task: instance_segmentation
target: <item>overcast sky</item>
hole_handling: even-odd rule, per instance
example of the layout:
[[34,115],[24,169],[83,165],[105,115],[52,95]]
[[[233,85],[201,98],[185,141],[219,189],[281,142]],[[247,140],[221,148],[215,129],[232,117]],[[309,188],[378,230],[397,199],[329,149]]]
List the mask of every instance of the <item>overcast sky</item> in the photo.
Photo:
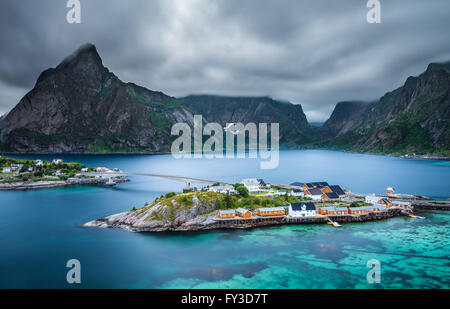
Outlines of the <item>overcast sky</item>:
[[81,24],[67,24],[66,19],[66,0],[0,0],[0,114],[7,112],[32,88],[41,71],[54,66],[84,43],[90,42],[96,45],[105,65],[120,78],[174,96],[183,96],[188,94],[265,95],[302,105],[309,121],[325,121],[337,102],[345,100],[376,100],[385,93],[402,85],[408,76],[421,74],[430,62],[450,60],[450,0],[420,1],[381,0],[381,24],[369,24],[366,20],[367,9],[365,0],[330,1],[270,0],[214,0],[156,0],[81,0]]

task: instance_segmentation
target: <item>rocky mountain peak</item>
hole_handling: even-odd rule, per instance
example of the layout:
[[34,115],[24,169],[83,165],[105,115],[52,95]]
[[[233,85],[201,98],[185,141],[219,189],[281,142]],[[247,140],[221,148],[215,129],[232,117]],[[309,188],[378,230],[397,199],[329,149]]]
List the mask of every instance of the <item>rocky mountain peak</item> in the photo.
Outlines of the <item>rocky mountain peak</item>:
[[103,65],[102,60],[95,46],[91,43],[87,43],[78,48],[75,52],[67,57],[55,68],[48,69],[42,72],[37,81],[37,84],[48,79],[50,77],[58,74],[72,77],[76,80],[101,80],[104,73],[110,72]]

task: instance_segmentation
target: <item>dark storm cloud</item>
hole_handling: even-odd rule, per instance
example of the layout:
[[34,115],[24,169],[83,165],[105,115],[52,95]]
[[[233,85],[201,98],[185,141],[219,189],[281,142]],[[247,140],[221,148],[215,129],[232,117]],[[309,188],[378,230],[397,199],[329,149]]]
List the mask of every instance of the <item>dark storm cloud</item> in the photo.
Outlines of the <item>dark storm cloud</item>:
[[450,1],[382,1],[382,24],[370,24],[366,23],[366,0],[334,1],[255,0],[251,1],[226,0],[218,1],[164,0],[158,1],[82,0],[82,24],[67,24],[65,0],[2,0],[0,4],[0,114],[12,108],[27,91],[32,88],[41,71],[54,66],[83,43],[91,42],[96,45],[106,66],[123,80],[134,82],[154,90],[161,90],[171,95],[180,96],[192,93],[213,93],[227,95],[268,95],[302,105],[310,121],[325,120],[337,102],[343,100],[373,100],[402,84],[408,76],[420,74],[430,62],[450,60],[450,42],[448,38]]

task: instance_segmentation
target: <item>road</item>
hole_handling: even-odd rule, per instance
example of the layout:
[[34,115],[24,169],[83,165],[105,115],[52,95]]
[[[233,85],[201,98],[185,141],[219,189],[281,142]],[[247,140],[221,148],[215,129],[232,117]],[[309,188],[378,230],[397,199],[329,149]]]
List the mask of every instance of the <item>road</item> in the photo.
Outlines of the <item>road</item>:
[[103,173],[95,172],[90,173],[81,173],[80,175],[87,177],[91,177],[100,176],[106,178],[137,176],[154,177],[168,179],[176,181],[183,182],[188,184],[199,183],[211,184],[215,183],[228,184],[232,184],[230,183],[222,182],[222,181],[202,179],[188,177],[158,174],[148,173],[137,173],[115,172]]

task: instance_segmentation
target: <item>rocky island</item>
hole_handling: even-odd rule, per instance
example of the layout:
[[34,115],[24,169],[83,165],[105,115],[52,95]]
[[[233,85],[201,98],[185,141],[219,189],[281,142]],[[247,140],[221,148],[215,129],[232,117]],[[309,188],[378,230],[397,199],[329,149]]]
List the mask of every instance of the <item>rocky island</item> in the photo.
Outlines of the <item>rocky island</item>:
[[[234,195],[205,191],[197,191],[177,194],[172,192],[158,198],[152,203],[138,209],[134,208],[128,211],[85,223],[83,227],[121,228],[133,232],[197,231],[227,228],[249,228],[262,226],[288,224],[331,224],[338,227],[337,222],[361,222],[379,220],[392,217],[411,214],[411,208],[397,205],[375,209],[376,207],[368,211],[369,204],[362,201],[357,202],[353,200],[335,202],[321,202],[316,213],[314,204],[308,198],[285,195],[281,196],[263,196],[239,194]],[[290,216],[293,205],[301,205],[304,204],[313,204],[315,214],[298,217]],[[283,209],[281,214],[266,216],[261,215],[261,209]],[[224,218],[221,213],[231,212],[248,211],[248,216],[234,216],[230,218]],[[333,206],[339,211],[334,212],[325,212]],[[343,209],[343,213],[338,210]]]

